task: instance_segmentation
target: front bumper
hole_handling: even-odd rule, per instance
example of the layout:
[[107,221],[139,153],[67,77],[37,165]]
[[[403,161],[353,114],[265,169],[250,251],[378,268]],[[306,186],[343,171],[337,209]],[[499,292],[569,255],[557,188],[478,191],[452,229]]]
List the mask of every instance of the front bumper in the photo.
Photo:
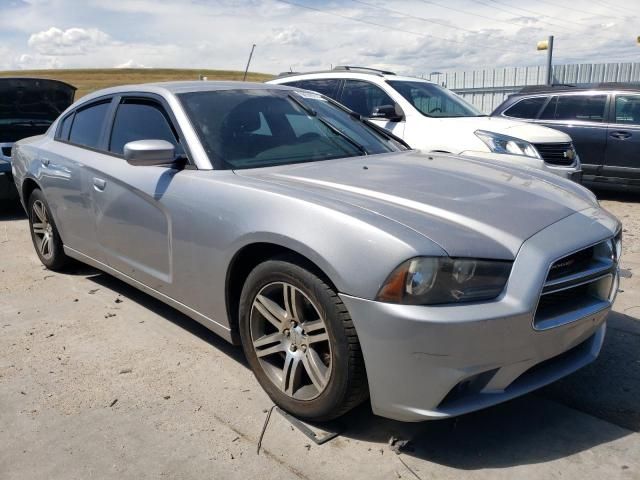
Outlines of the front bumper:
[[533,320],[541,290],[551,264],[562,256],[614,236],[619,226],[617,220],[601,210],[594,208],[573,215],[543,230],[524,243],[515,261],[505,292],[495,301],[475,304],[431,307],[388,304],[345,295],[341,296],[353,319],[362,348],[367,371],[373,411],[379,415],[403,421],[419,421],[460,415],[511,399],[563,377],[594,360],[599,353],[605,333],[605,321],[614,297],[596,311],[576,311],[574,317],[559,326],[542,330],[533,328]]

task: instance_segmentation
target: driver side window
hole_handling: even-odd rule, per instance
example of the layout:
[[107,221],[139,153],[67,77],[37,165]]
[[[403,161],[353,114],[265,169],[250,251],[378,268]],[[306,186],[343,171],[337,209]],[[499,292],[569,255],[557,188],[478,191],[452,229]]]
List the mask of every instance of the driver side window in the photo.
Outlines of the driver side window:
[[179,154],[183,152],[176,133],[166,113],[161,105],[151,99],[124,99],[118,107],[114,121],[109,146],[109,151],[120,155],[124,154],[124,145],[129,142],[139,140],[165,140],[173,144],[176,148],[176,153]]
[[396,103],[382,89],[375,85],[365,81],[355,80],[346,80],[343,89],[342,97],[340,102],[347,107],[365,117],[371,117],[376,107],[387,105],[396,106]]

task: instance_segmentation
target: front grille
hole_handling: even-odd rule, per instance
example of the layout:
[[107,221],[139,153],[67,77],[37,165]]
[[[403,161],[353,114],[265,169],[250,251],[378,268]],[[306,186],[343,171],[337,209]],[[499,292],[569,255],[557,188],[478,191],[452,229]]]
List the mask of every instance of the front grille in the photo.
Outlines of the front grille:
[[8,157],[12,156],[11,155],[11,151],[12,147],[2,147],[2,152],[3,156]]
[[534,144],[535,147],[544,161],[549,164],[563,166],[571,166],[575,161],[576,154],[572,144],[569,141],[564,143],[540,143]]
[[541,294],[534,318],[534,327],[541,330],[561,325],[598,312],[610,306],[610,298],[616,283],[617,267],[612,241],[608,240],[596,245],[577,251],[554,262],[551,266],[544,285]]

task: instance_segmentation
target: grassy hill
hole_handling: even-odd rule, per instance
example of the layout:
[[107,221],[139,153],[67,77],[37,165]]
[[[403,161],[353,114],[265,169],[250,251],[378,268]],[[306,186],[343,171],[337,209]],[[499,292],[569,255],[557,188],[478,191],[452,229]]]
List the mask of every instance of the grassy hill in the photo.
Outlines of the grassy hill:
[[[96,90],[117,85],[164,81],[187,80],[198,80],[200,75],[206,76],[210,80],[242,80],[243,72],[222,70],[190,69],[165,69],[143,68],[141,69],[64,69],[40,70],[0,71],[0,77],[30,77],[56,79],[69,83],[77,87],[76,99]],[[268,74],[249,72],[246,80],[262,82],[274,77]]]

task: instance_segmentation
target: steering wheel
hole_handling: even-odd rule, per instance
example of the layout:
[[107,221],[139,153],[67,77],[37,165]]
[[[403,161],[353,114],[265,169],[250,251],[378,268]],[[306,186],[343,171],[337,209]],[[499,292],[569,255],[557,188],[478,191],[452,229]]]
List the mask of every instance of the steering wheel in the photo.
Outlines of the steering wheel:
[[436,107],[429,111],[430,115],[432,113],[438,112],[442,112],[442,109],[440,107]]

